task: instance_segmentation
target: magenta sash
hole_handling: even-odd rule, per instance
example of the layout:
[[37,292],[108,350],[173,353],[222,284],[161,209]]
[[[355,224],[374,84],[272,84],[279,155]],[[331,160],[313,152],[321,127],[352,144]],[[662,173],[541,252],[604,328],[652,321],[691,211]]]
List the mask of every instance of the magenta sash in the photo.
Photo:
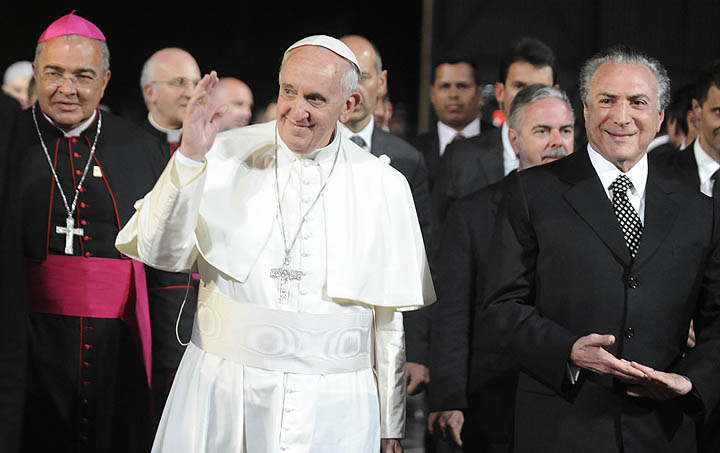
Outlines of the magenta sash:
[[130,328],[134,336],[138,339],[144,362],[149,386],[151,381],[151,362],[152,358],[151,333],[148,296],[144,264],[134,260],[58,255],[48,255],[45,261],[26,261],[27,266],[30,298],[30,312],[36,312],[81,317],[106,318],[122,319]]

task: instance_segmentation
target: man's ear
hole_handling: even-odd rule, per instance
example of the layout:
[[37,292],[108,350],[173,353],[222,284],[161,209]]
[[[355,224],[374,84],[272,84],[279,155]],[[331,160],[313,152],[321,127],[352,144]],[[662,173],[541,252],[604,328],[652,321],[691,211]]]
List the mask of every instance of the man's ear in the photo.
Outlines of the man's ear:
[[345,123],[347,121],[354,110],[361,101],[361,96],[359,92],[355,92],[350,95],[346,101],[344,110],[341,114],[338,119],[341,123]]
[[501,104],[503,104],[504,89],[504,83],[498,82],[496,82],[495,87],[495,96],[498,103],[501,109],[505,107]]
[[520,144],[520,138],[518,133],[514,129],[510,128],[508,130],[508,137],[511,145],[516,156],[520,155],[519,154]]

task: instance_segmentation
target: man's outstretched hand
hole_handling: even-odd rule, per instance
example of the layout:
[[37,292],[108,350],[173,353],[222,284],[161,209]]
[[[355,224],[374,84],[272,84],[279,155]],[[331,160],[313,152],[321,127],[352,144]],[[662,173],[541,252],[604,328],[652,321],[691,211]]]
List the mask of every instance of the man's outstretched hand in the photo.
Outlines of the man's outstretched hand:
[[674,373],[662,372],[638,363],[617,358],[603,348],[615,343],[615,337],[610,335],[591,334],[580,338],[574,343],[571,352],[570,359],[573,364],[581,368],[600,374],[610,375],[619,379],[634,384],[627,389],[627,394],[634,397],[641,397],[659,400],[665,400],[685,395],[692,390],[692,382],[685,376]]
[[219,130],[219,122],[222,116],[227,110],[227,105],[215,106],[212,101],[211,94],[213,89],[219,80],[214,70],[201,79],[188,103],[183,122],[183,135],[179,150],[184,156],[197,161],[203,161],[205,155],[210,149]]

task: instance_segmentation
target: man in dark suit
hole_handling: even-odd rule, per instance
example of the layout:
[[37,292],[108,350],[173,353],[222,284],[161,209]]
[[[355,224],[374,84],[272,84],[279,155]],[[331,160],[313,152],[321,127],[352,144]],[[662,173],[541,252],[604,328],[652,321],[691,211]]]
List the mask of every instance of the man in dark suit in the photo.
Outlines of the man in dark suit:
[[[518,372],[509,357],[485,351],[479,354],[471,354],[473,331],[486,329],[484,325],[474,325],[475,302],[483,286],[486,260],[502,190],[502,181],[451,203],[436,249],[436,289],[440,303],[436,305],[432,322],[429,398],[429,429],[442,437],[450,439],[471,452],[483,451],[511,452],[513,411],[512,404]],[[519,170],[551,162],[573,152],[574,115],[567,95],[558,88],[539,84],[526,87],[519,92],[513,101],[508,120],[510,141],[519,158]]]
[[[508,125],[503,123],[502,128],[489,128],[476,137],[451,143],[440,161],[432,191],[433,220],[438,227],[444,218],[449,200],[467,195],[499,180],[518,167],[517,159],[508,138]],[[508,116],[512,101],[519,90],[528,85],[537,84],[551,85],[555,83],[556,73],[554,53],[547,45],[537,40],[526,38],[515,43],[501,60],[498,81],[495,85],[495,95],[498,102],[502,107],[504,115]]]
[[[720,171],[720,105],[720,60],[716,60],[703,68],[698,75],[691,101],[692,109],[692,118],[697,124],[696,139],[688,144],[687,148],[683,151],[660,155],[655,158],[672,164],[682,179],[688,183],[692,188],[699,189],[703,193],[716,199],[720,198],[720,184],[715,183]],[[708,422],[701,427],[700,451],[704,453],[716,452],[720,450],[720,434],[717,429],[720,422],[720,410],[716,407]]]
[[[376,127],[372,113],[387,83],[387,71],[382,69],[382,62],[379,52],[372,43],[363,37],[354,34],[340,38],[353,52],[358,60],[362,74],[358,87],[361,97],[360,102],[341,131],[346,136],[363,148],[388,163],[406,177],[411,189],[426,248],[429,250],[431,228],[430,201],[427,172],[422,155],[409,144],[401,139]],[[405,314],[406,347],[407,361],[406,375],[408,383],[407,390],[411,395],[421,391],[428,379],[428,370],[427,366],[429,318],[425,310]]]
[[482,97],[482,93],[475,64],[471,58],[463,55],[446,54],[442,56],[435,62],[433,71],[431,75],[430,98],[438,120],[435,126],[431,127],[429,131],[414,138],[410,141],[418,150],[422,152],[429,171],[429,180],[431,191],[434,184],[439,170],[440,160],[448,144],[454,141],[479,135],[482,129],[492,127],[488,124],[481,125],[479,116]]
[[[720,282],[720,223],[714,203],[646,158],[647,146],[659,129],[669,98],[669,78],[659,62],[636,52],[615,47],[587,61],[580,72],[580,90],[583,101],[589,147],[557,162],[518,173],[509,180],[499,211],[491,248],[481,317],[488,327],[481,339],[486,348],[513,356],[522,366],[516,395],[514,447],[516,452],[691,452],[697,450],[693,417],[705,415],[720,399]],[[696,326],[696,346],[687,351],[687,329],[692,318]]]

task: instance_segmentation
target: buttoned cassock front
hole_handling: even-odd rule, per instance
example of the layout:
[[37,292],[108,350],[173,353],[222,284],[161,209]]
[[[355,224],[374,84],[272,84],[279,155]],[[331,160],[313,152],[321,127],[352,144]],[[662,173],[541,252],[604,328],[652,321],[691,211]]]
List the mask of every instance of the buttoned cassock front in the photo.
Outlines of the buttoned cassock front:
[[[401,311],[416,308],[435,300],[413,201],[404,176],[338,135],[310,160],[295,155],[278,139],[278,177],[287,245],[291,244],[302,218],[327,180],[326,190],[308,214],[291,253],[291,267],[306,274],[298,281],[290,281],[288,304],[279,302],[279,281],[270,278],[270,270],[282,265],[284,249],[278,214],[274,164],[275,122],[219,134],[203,168],[192,169],[174,157],[152,192],[137,204],[138,212],[118,237],[117,248],[157,267],[169,270],[187,270],[197,261],[204,290],[245,306],[302,314],[342,316],[369,314],[374,320],[372,334],[374,367],[350,372],[323,374],[293,373],[263,369],[226,360],[191,344],[185,354],[156,438],[155,451],[378,451],[380,438],[402,438],[404,426],[404,347]],[[209,328],[203,307],[212,307],[201,298],[196,323],[198,330]],[[337,148],[341,150],[332,176],[328,180]]]

